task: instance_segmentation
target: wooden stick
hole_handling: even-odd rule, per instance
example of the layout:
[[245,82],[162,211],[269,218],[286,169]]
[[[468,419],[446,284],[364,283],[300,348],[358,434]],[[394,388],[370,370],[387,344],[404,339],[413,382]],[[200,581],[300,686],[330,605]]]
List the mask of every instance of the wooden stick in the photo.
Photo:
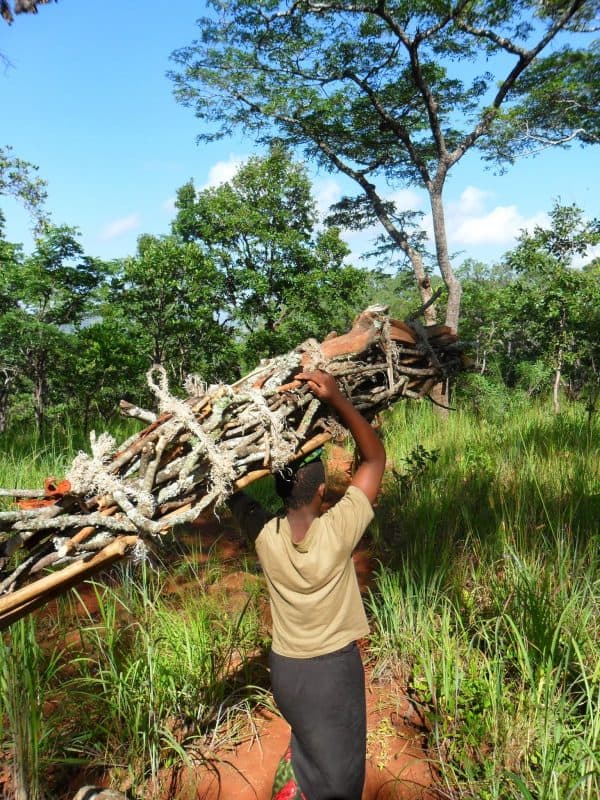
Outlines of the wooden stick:
[[[187,522],[225,498],[229,491],[240,489],[298,459],[332,438],[335,421],[329,409],[311,394],[307,384],[294,379],[299,369],[322,367],[332,372],[346,396],[369,419],[402,397],[422,399],[437,382],[464,369],[466,362],[454,335],[446,326],[427,326],[388,319],[386,308],[373,306],[358,316],[349,332],[322,341],[308,340],[290,353],[268,360],[231,386],[210,387],[202,396],[191,396],[182,402],[170,397],[169,411],[157,416],[126,403],[125,410],[152,422],[143,430],[127,440],[105,466],[98,464],[97,475],[88,478],[99,494],[90,499],[84,484],[41,511],[0,512],[0,528],[9,535],[0,534],[0,564],[4,570],[19,547],[28,547],[27,569],[20,569],[18,556],[2,574],[1,590],[14,596],[35,571],[56,563],[56,576],[73,567],[72,559],[85,564],[91,560],[83,542],[96,533],[111,532],[119,542],[130,535],[153,536],[173,525]],[[98,557],[111,546],[97,538]],[[43,499],[50,503],[53,498],[46,492]]]
[[43,498],[45,495],[45,489],[0,489],[0,497],[27,498]]
[[61,570],[38,580],[34,583],[24,587],[0,598],[0,629],[4,627],[7,618],[13,619],[7,615],[23,607],[30,611],[31,602],[43,597],[43,603],[50,594],[58,589],[60,593],[124,557],[128,551],[140,540],[138,536],[122,536],[94,556],[88,561],[79,562],[69,565]]

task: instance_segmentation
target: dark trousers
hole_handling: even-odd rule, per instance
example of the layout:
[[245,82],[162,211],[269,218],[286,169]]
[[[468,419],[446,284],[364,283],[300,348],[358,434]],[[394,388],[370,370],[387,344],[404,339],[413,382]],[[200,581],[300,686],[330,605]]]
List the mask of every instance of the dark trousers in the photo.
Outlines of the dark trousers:
[[275,701],[292,730],[291,744],[292,764],[298,785],[308,800],[360,800],[365,778],[366,738],[366,710],[364,670],[357,645],[353,642],[342,649],[326,655],[305,659],[288,658],[272,652],[270,656],[271,682]]

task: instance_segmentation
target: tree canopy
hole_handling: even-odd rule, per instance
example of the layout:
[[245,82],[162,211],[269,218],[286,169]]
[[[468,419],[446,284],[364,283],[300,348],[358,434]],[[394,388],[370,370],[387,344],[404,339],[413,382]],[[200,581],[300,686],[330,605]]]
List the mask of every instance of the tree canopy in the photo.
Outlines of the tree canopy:
[[[424,302],[431,297],[431,284],[410,217],[398,214],[374,181],[382,178],[392,187],[411,185],[426,189],[430,199],[437,263],[448,288],[447,324],[458,326],[461,290],[448,251],[443,201],[446,178],[470,149],[478,148],[485,158],[504,164],[541,146],[596,143],[598,137],[597,86],[591,89],[599,64],[598,47],[575,49],[574,37],[592,29],[598,1],[509,0],[364,0],[358,3],[341,0],[233,0],[227,3],[209,0],[210,14],[198,20],[200,38],[172,55],[179,69],[172,74],[177,98],[211,127],[200,134],[202,140],[224,137],[239,126],[262,142],[281,141],[304,152],[327,169],[341,171],[358,185],[359,195],[346,199],[346,208],[367,205],[396,245],[410,260]],[[557,40],[565,32],[569,39]]]
[[0,15],[4,20],[10,24],[14,21],[14,14],[29,13],[37,13],[39,5],[43,5],[53,1],[51,0],[15,0],[12,4],[7,0],[0,0]]
[[233,333],[245,341],[241,353],[246,364],[287,351],[304,338],[325,336],[333,327],[346,328],[366,295],[366,274],[344,263],[349,251],[335,227],[317,228],[317,215],[310,181],[303,166],[291,160],[286,150],[275,145],[265,157],[254,157],[242,166],[230,182],[197,192],[191,182],[178,189],[176,204],[178,211],[172,230],[187,242],[194,241],[214,264],[222,280],[222,316],[227,319]]
[[68,331],[94,313],[94,295],[104,273],[103,264],[95,259],[85,256],[75,230],[66,226],[46,226],[43,234],[37,238],[34,253],[24,258],[20,249],[3,241],[0,226],[0,297],[4,312],[0,317],[0,367],[10,373],[23,389],[31,391],[38,428],[42,426],[52,389],[52,378],[69,347]]
[[40,229],[47,220],[47,215],[44,209],[44,205],[47,197],[46,182],[36,175],[38,167],[13,155],[12,148],[8,146],[0,146],[0,195],[7,195],[12,196],[19,200],[32,215]]
[[190,181],[178,190],[172,235],[140,235],[135,255],[107,263],[84,254],[75,229],[45,222],[36,236],[33,254],[25,255],[22,246],[4,239],[4,216],[0,210],[0,434],[6,426],[33,419],[39,427],[69,408],[87,426],[97,414],[109,415],[121,399],[150,402],[145,372],[156,362],[165,368],[176,392],[190,373],[207,382],[234,380],[264,357],[286,352],[308,337],[322,338],[333,329],[346,330],[367,299],[369,275],[345,263],[349,251],[335,227],[320,224],[306,169],[293,161],[283,147],[275,147],[263,158],[251,158],[227,184],[198,191]]
[[589,262],[582,268],[575,266],[578,258],[589,257],[590,250],[600,244],[600,221],[586,219],[579,207],[556,202],[550,212],[549,225],[522,232],[515,247],[506,253],[501,263],[490,268],[472,261],[464,264],[461,273],[465,294],[465,321],[463,335],[472,341],[477,370],[482,375],[494,375],[510,386],[520,386],[530,394],[543,393],[552,384],[555,410],[559,408],[559,389],[564,385],[571,396],[598,391],[600,358],[599,339],[600,277],[597,262]]
[[154,236],[146,234],[139,238],[137,255],[123,261],[114,278],[108,304],[103,311],[104,319],[112,321],[113,327],[126,331],[147,369],[154,363],[163,365],[180,386],[189,372],[198,372],[213,379],[228,377],[237,358],[230,333],[219,317],[223,304],[222,279],[212,260],[192,241],[184,242],[176,236]]

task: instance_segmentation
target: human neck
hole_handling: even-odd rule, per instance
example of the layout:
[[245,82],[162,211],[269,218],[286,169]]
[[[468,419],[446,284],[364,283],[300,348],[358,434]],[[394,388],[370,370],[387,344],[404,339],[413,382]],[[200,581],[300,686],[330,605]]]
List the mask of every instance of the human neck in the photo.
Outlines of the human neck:
[[302,541],[314,519],[319,516],[319,507],[312,503],[295,509],[287,509],[286,517],[290,526],[293,542],[297,543]]

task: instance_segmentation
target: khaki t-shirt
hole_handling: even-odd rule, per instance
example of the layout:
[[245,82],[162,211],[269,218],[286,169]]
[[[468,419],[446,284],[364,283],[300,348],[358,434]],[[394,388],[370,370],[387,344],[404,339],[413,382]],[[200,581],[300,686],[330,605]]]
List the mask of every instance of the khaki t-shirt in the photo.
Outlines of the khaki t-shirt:
[[332,652],[367,634],[369,630],[351,554],[374,515],[368,498],[359,488],[351,486],[340,501],[323,515],[315,519],[300,543],[293,542],[289,524],[285,518],[273,518],[262,529],[256,540],[256,549],[268,583],[273,624],[272,648],[277,654],[297,658],[308,658]]

